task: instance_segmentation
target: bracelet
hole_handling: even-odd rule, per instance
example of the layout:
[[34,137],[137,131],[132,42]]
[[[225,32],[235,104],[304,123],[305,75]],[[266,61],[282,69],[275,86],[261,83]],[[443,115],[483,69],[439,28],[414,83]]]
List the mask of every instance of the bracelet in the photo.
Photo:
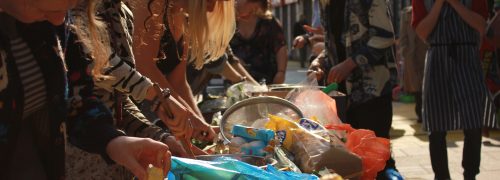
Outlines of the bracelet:
[[[152,102],[153,102],[151,108],[152,111],[155,112],[157,111],[161,103],[162,99],[166,100],[167,99],[170,97],[171,93],[170,89],[169,88],[165,88],[163,89],[156,83],[154,83],[153,86],[157,94],[154,98]],[[169,111],[168,114],[171,118],[173,116]]]

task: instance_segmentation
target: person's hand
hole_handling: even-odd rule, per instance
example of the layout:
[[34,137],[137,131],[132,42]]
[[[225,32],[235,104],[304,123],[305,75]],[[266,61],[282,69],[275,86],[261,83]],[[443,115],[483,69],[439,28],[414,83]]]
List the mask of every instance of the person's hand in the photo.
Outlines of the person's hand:
[[[175,137],[180,138],[184,138],[190,140],[194,131],[192,126],[189,121],[189,116],[190,112],[181,103],[171,96],[170,95],[169,99],[162,101],[156,113],[162,121],[169,129]],[[172,113],[173,117],[170,117],[167,112],[166,107],[170,113]]]
[[302,35],[298,36],[294,39],[293,44],[293,48],[300,49],[304,47],[307,43],[306,37]]
[[148,138],[139,138],[133,137],[122,136],[115,138],[109,142],[106,148],[107,153],[111,159],[115,161],[118,164],[122,165],[132,172],[134,175],[140,179],[147,179],[147,169],[150,163],[151,164],[156,167],[163,169],[164,175],[170,170],[171,156],[168,146],[162,143],[153,140]]
[[[172,155],[178,157],[193,158],[185,149],[177,139],[173,136],[169,136],[163,139],[162,138],[162,142],[168,146]],[[192,151],[194,155],[208,155],[208,153],[207,153],[195,146],[191,146],[191,151]]]
[[341,63],[331,68],[328,75],[327,82],[329,84],[334,82],[338,83],[345,80],[351,73],[352,70],[357,66],[351,58],[347,59]]
[[320,63],[319,64],[319,59],[316,59],[312,61],[308,69],[308,77],[311,74],[315,74],[317,79],[319,80],[323,78],[324,74],[324,73],[321,67],[322,67]]
[[206,123],[204,119],[191,113],[189,118],[191,123],[193,127],[193,132],[192,137],[198,140],[203,141],[212,142],[216,136],[216,134],[212,127],[207,123]]
[[308,32],[319,35],[323,35],[324,33],[324,32],[323,28],[319,27],[320,28],[314,28],[308,25],[303,25],[303,28]]
[[187,157],[189,156],[185,149],[184,148],[180,143],[179,140],[178,142],[174,136],[169,136],[165,138],[160,141],[168,146],[170,151],[173,156],[180,157]]
[[283,71],[278,71],[275,75],[273,80],[273,84],[280,84],[284,83],[285,79],[285,72]]

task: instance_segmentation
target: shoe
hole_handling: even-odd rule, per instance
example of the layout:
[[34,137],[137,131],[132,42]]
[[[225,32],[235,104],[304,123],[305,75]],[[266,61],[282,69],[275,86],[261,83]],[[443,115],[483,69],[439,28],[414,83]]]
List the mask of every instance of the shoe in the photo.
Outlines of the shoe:
[[400,173],[395,169],[393,168],[388,168],[385,170],[385,174],[388,180],[404,180],[404,179]]

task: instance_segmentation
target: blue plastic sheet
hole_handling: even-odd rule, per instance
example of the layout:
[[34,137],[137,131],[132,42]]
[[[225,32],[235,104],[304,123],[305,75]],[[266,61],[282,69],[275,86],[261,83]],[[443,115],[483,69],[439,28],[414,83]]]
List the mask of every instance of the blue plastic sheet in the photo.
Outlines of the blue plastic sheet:
[[255,180],[259,179],[266,180],[289,180],[293,179],[308,180],[318,180],[318,177],[314,175],[291,172],[281,171],[270,165],[267,166],[266,170],[257,167],[229,157],[222,157],[218,158],[213,161],[205,161],[182,158],[176,157],[172,157],[172,164],[168,179],[171,180],[194,180],[217,179],[240,180]]

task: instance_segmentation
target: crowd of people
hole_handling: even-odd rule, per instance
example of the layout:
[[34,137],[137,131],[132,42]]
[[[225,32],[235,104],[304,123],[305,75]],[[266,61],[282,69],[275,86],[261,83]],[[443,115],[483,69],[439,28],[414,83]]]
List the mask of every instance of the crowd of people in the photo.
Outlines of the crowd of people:
[[[147,168],[151,164],[168,172],[171,156],[190,157],[207,154],[195,146],[187,146],[182,142],[194,140],[213,141],[219,131],[206,122],[192,95],[199,93],[212,75],[221,75],[233,83],[245,81],[257,84],[280,84],[285,82],[288,54],[282,23],[271,13],[271,3],[266,0],[5,0],[1,0],[0,8],[0,179],[129,179],[134,176],[144,180],[147,176]],[[400,53],[405,63],[404,90],[414,94],[417,100],[416,112],[429,136],[432,166],[436,179],[450,179],[446,150],[446,131],[463,129],[465,136],[463,167],[465,179],[474,179],[479,172],[482,127],[498,127],[495,117],[496,111],[481,68],[479,47],[483,39],[490,39],[494,47],[500,47],[498,39],[500,0],[495,0],[496,14],[489,17],[486,0],[414,0],[412,6],[402,10],[399,44]],[[396,37],[391,20],[390,6],[386,0],[354,1],[314,0],[315,13],[312,26],[304,26],[304,30],[292,43],[297,50],[310,44],[312,55],[308,72],[316,76],[320,85],[339,83],[341,91],[348,95],[349,103],[345,122],[357,128],[373,130],[377,136],[388,138],[392,122],[392,89],[397,82],[396,58]],[[384,170],[378,174],[377,179],[400,178],[394,159],[390,157]],[[305,51],[301,52],[301,65],[305,66]],[[297,33],[307,20],[302,17]]]

